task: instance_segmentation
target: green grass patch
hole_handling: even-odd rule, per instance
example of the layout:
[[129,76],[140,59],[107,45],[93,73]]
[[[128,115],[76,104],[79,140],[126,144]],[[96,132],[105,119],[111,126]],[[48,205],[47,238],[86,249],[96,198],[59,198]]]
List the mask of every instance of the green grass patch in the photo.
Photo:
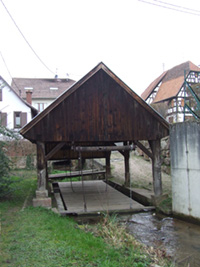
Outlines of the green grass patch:
[[41,208],[28,207],[23,211],[18,211],[14,217],[11,213],[12,220],[7,221],[7,219],[2,222],[1,247],[0,245],[1,253],[0,265],[3,266],[53,266],[124,266],[149,266],[150,260],[142,251],[135,251],[131,246],[123,247],[116,247],[110,244],[105,243],[101,237],[96,237],[90,232],[86,232],[79,228],[77,224],[72,220],[68,218],[59,216],[48,210]]
[[29,206],[22,211],[22,207],[25,199],[29,198],[30,202],[28,202],[31,206],[31,199],[33,198],[37,183],[35,173],[28,171],[17,171],[12,175],[13,183],[13,190],[9,197],[5,200],[0,202],[0,216],[1,222],[0,245],[0,266],[7,267],[14,267],[18,266],[23,267],[39,267],[76,266],[80,267],[84,266],[115,267],[127,266],[136,267],[145,267],[157,262],[154,256],[127,234],[124,228],[119,225],[114,219],[105,218],[101,223],[95,226],[97,230],[90,229],[80,226],[70,218],[66,217],[62,217],[49,210],[42,208],[34,208]]
[[162,212],[166,214],[171,214],[172,212],[172,198],[170,195],[169,197],[165,199],[159,204],[158,209]]

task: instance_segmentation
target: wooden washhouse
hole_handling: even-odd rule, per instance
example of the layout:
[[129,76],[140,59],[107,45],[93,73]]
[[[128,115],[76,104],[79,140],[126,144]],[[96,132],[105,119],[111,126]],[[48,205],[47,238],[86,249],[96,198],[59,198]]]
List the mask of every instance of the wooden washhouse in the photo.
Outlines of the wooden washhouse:
[[[107,178],[110,172],[110,156],[112,151],[117,150],[124,156],[125,168],[125,185],[128,186],[130,182],[129,157],[130,152],[136,145],[145,152],[152,160],[152,172],[154,191],[155,196],[160,196],[162,192],[161,167],[161,147],[160,143],[161,139],[169,134],[169,126],[165,119],[163,118],[121,80],[103,63],[100,63],[77,82],[68,89],[49,106],[24,127],[20,133],[27,139],[36,144],[37,148],[38,187],[34,201],[34,206],[51,206],[51,199],[48,192],[48,181],[54,177],[48,174],[47,162],[52,160],[75,159],[79,160],[80,166],[80,172],[82,179],[80,182],[74,182],[69,188],[69,183],[66,182],[66,188],[63,183],[58,183],[57,189],[64,204],[64,213],[78,213],[82,211],[89,211],[90,205],[92,212],[115,210],[126,209],[127,211],[132,204],[129,199],[128,204],[121,205],[125,200],[120,199],[120,195],[116,196],[106,183],[102,181],[84,181],[84,172],[93,173],[95,170],[82,170],[81,164],[85,159],[98,158],[105,158],[106,168],[103,172]],[[113,203],[112,207],[106,204],[102,206],[102,201],[97,201],[99,191],[106,192],[107,195],[98,199],[107,199],[107,203]],[[147,150],[141,143],[142,140],[148,140],[152,151]],[[65,173],[66,178],[71,175]],[[82,202],[77,202],[80,197]],[[112,202],[112,194],[114,199]]]

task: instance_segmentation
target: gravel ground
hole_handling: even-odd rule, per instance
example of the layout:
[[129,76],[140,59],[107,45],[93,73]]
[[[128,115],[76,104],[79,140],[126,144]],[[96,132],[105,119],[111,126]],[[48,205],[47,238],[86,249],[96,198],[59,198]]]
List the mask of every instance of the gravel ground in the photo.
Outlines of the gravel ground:
[[[139,156],[136,156],[133,151],[132,153],[131,151],[130,164],[130,173],[131,183],[132,187],[143,188],[147,189],[152,190],[152,166],[151,161],[144,160],[144,158]],[[124,182],[124,159],[122,155],[118,152],[112,152],[111,157],[111,161],[112,175],[114,178],[114,180],[118,182],[123,184]],[[162,172],[162,176],[163,190],[164,193],[171,193],[171,176],[167,174]]]

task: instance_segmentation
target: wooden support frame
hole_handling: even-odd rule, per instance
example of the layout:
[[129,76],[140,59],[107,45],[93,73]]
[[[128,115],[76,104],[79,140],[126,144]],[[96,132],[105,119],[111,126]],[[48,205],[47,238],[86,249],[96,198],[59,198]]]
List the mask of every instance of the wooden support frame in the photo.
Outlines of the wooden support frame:
[[132,145],[118,146],[114,145],[116,146],[89,146],[85,147],[81,146],[75,147],[74,148],[75,151],[88,152],[105,151],[128,151],[126,150],[130,151],[133,150],[133,146]]
[[111,166],[110,162],[111,152],[106,152],[106,159],[105,157],[106,163],[106,176],[107,178],[111,176]]
[[138,146],[144,153],[152,159],[153,159],[153,155],[143,144],[138,141],[134,141],[134,144]]
[[130,187],[130,164],[129,166],[130,152],[128,151],[124,151],[124,162],[125,166],[124,164],[125,168],[125,185],[126,187]]
[[157,140],[149,140],[149,144],[151,148],[153,156],[152,161],[152,165],[153,181],[154,193],[156,197],[161,196],[162,194],[162,186],[161,169],[161,140],[159,139]]
[[46,161],[50,159],[53,155],[61,149],[65,144],[64,142],[60,142],[62,143],[58,143],[46,156],[45,154],[45,159]]

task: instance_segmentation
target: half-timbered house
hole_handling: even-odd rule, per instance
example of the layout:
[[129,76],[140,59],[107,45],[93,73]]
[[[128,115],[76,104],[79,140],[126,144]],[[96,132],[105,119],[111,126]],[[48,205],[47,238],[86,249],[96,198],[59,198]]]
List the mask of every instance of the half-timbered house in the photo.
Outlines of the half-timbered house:
[[171,123],[176,122],[181,122],[194,116],[197,109],[200,109],[199,103],[200,93],[200,68],[189,61],[188,61],[164,72],[150,84],[147,88],[141,95],[141,96],[147,103],[152,105],[165,117],[167,121]]

